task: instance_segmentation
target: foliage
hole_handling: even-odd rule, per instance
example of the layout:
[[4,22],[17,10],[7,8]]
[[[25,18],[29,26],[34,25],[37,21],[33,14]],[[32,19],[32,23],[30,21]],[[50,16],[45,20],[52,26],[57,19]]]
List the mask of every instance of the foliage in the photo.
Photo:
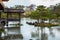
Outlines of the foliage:
[[[37,6],[36,10],[32,11],[30,15],[31,18],[34,19],[35,19],[39,22],[38,25],[39,26],[43,27],[47,27],[47,26],[49,27],[54,26],[58,26],[56,25],[55,25],[51,23],[50,24],[51,20],[55,19],[53,20],[57,19],[57,15],[54,13],[51,14],[51,12],[49,8],[45,8],[45,6]],[[46,20],[49,20],[49,23],[46,24],[44,21]],[[41,22],[38,21],[41,20]],[[36,23],[36,25],[37,25],[37,24]]]
[[4,32],[4,29],[0,29],[0,33]]
[[31,18],[36,19],[38,19],[45,20],[49,18],[49,9],[45,8],[45,6],[37,6],[37,9],[35,11],[31,12],[31,16],[30,14]]
[[40,15],[38,11],[33,11],[32,13],[31,11],[30,17],[33,19],[39,19],[40,17]]
[[[16,18],[16,20],[19,16],[20,15],[16,13],[12,13],[8,15],[9,18]],[[8,13],[1,12],[1,18],[7,18],[7,14]]]
[[58,18],[60,15],[60,5],[55,5],[57,6],[54,6],[53,12],[57,15]]
[[52,19],[56,19],[57,17],[58,16],[54,13],[50,15],[51,20]]
[[23,9],[25,7],[22,5],[15,5],[15,8],[18,9]]
[[2,12],[1,14],[1,18],[7,18],[7,14]]
[[25,16],[28,17],[30,16],[31,12],[32,11],[28,11],[26,10],[25,12]]

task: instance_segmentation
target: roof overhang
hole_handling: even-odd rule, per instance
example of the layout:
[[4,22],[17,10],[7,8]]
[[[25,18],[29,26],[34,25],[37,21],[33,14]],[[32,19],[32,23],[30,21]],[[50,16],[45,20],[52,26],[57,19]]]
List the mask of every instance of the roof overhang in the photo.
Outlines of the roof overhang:
[[3,2],[8,1],[10,0],[0,0],[0,2]]
[[6,13],[24,13],[24,10],[22,9],[15,9],[5,8],[4,11]]
[[0,3],[0,10],[4,10],[4,4],[2,3]]

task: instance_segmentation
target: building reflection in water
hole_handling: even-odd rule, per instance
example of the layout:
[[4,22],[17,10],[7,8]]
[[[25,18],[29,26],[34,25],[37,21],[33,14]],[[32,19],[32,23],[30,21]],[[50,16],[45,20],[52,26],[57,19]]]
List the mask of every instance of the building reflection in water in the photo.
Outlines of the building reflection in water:
[[16,22],[12,21],[7,23],[9,24],[8,25],[6,31],[7,29],[6,33],[7,32],[5,36],[5,39],[10,40],[23,40],[23,37],[20,31],[20,25],[18,21],[17,22],[15,21]]
[[[23,35],[23,39],[22,40],[60,40],[60,35],[59,35],[60,33],[56,27],[55,28],[54,27],[52,29],[51,28],[48,28],[47,27],[43,29],[43,33],[41,34],[41,28],[39,28],[39,32],[38,32],[38,27],[31,26],[26,24],[26,21],[29,21],[29,20],[31,21],[30,19],[27,19],[27,18],[22,18],[22,20],[21,20],[21,24],[23,24],[23,26],[21,26],[21,30],[20,30],[22,35]],[[19,28],[16,29],[14,29],[14,32],[12,31],[13,29],[10,31],[9,32],[12,32],[16,34],[18,34],[18,31],[17,30],[19,30]],[[17,31],[15,32],[15,30]],[[19,38],[18,40],[20,40]],[[52,35],[54,35],[52,36]],[[40,37],[38,38],[38,37]],[[34,20],[33,20],[34,21]],[[14,23],[14,22],[13,22]],[[12,25],[11,25],[12,26]],[[15,25],[14,26],[15,26]],[[17,26],[17,25],[16,25]],[[17,32],[17,33],[16,32]],[[16,39],[17,40],[17,39]]]

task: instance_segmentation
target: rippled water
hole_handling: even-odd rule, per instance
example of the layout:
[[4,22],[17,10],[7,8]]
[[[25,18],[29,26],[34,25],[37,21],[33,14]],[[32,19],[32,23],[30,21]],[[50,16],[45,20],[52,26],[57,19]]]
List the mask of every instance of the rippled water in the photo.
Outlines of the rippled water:
[[[31,40],[29,39],[35,40],[39,40],[37,39],[41,40],[41,30],[40,29],[42,28],[39,28],[39,34],[38,31],[38,27],[34,27],[33,25],[29,25],[25,23],[28,22],[33,22],[37,20],[33,20],[29,18],[21,18],[21,24],[23,24],[20,29],[20,30],[18,28],[18,32],[19,32],[19,30],[23,36],[23,40]],[[60,40],[60,27],[58,26],[54,27],[53,27],[49,30],[50,29],[46,27],[44,30],[45,33],[42,34],[43,38],[42,40]],[[11,33],[11,32],[10,31],[10,33]],[[44,36],[43,37],[43,35],[44,35]]]

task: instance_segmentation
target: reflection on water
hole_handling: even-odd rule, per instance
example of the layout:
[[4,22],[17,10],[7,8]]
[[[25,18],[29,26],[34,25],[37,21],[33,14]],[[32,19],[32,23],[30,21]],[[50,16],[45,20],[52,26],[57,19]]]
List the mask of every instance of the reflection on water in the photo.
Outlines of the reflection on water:
[[46,33],[42,33],[41,36],[41,40],[48,40],[48,35]]
[[[29,18],[21,18],[21,24],[23,24],[20,29],[20,31],[23,36],[23,40],[60,40],[60,29],[59,31],[60,27],[59,29],[55,27],[50,28],[46,28],[42,29],[44,30],[44,33],[41,34],[41,29],[40,27],[38,31],[38,27],[35,27],[31,25],[26,24],[27,20],[29,22],[34,22],[38,20],[33,20]],[[14,22],[13,21],[13,23],[14,23]],[[12,30],[13,30],[13,29],[12,28]],[[15,31],[15,30],[14,29],[14,31]],[[18,29],[18,31],[19,31],[19,30]]]
[[37,20],[33,20],[29,18],[23,18],[22,17],[21,22],[23,25],[22,27],[21,25],[21,33],[23,34],[24,38],[23,40],[27,40],[31,39],[36,40],[38,39],[38,34],[40,38],[39,39],[39,40],[43,39],[41,40],[60,40],[60,33],[57,29],[56,27],[49,28],[45,28],[44,31],[46,32],[42,34],[42,38],[41,35],[41,31],[39,27],[39,34],[38,31],[38,27],[36,27],[26,24],[27,20],[29,22],[33,22]]

